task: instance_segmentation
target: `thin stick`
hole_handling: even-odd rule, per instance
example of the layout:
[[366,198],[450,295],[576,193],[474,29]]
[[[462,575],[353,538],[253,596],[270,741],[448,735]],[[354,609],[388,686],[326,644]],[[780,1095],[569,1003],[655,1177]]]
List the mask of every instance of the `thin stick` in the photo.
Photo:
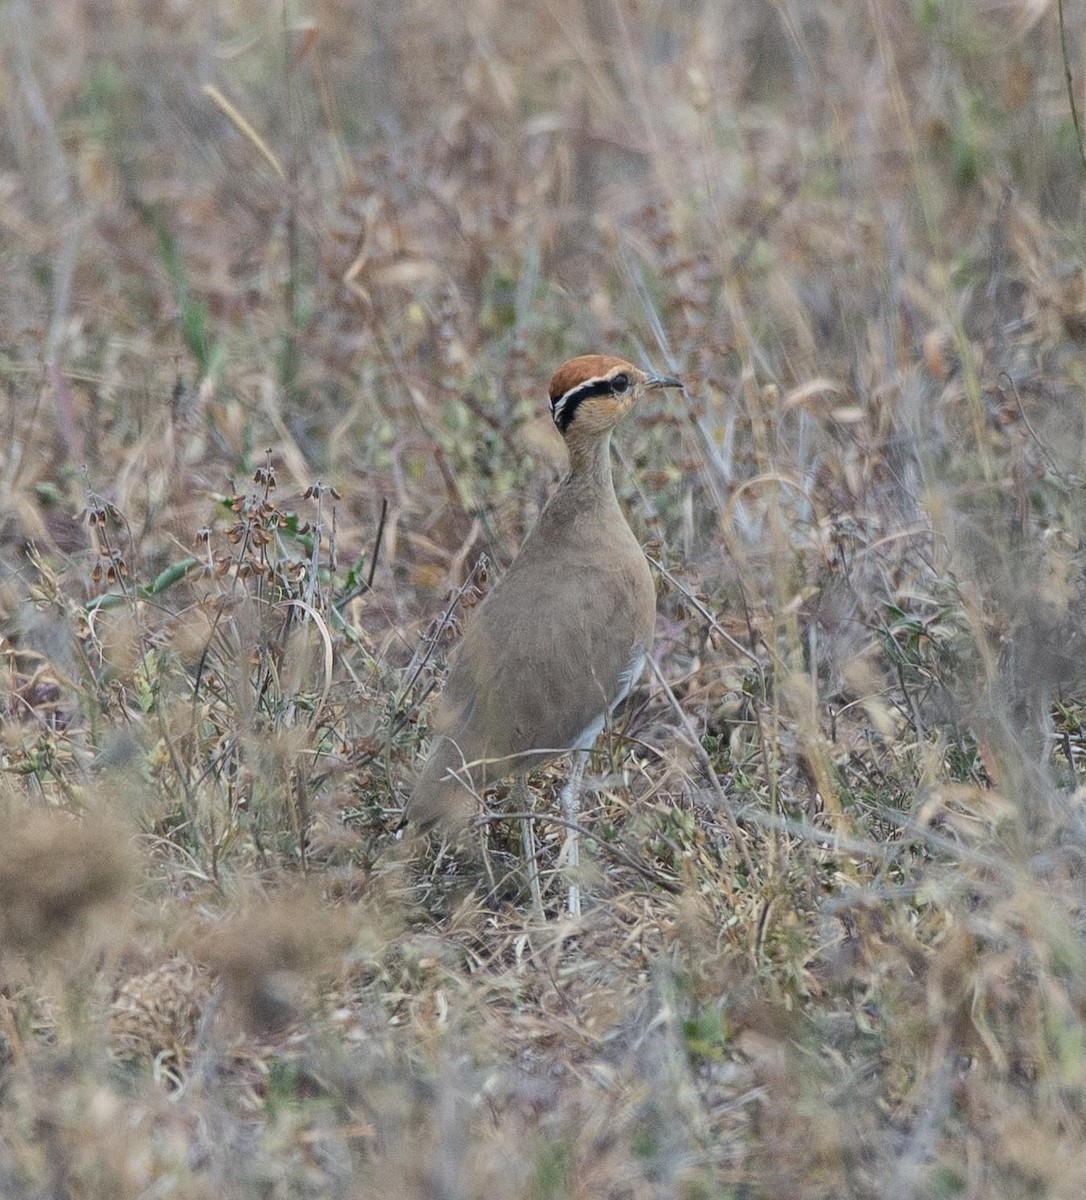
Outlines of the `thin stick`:
[[751,661],[761,672],[761,663],[755,654],[748,650],[723,628],[709,609],[664,566],[647,554],[647,560],[665,579],[673,587],[706,619],[712,629],[716,632],[734,649]]
[[381,501],[381,510],[373,547],[369,569],[366,581],[366,590],[372,590],[372,587],[384,533],[388,508],[388,499],[383,497]]
[[1066,86],[1069,104],[1076,136],[1076,141],[1084,167],[1086,169],[1086,151],[1084,147],[1082,130],[1075,98],[1073,80],[1069,62],[1069,55],[1064,14],[1063,0],[1058,0],[1058,18],[1062,56],[1064,68]]

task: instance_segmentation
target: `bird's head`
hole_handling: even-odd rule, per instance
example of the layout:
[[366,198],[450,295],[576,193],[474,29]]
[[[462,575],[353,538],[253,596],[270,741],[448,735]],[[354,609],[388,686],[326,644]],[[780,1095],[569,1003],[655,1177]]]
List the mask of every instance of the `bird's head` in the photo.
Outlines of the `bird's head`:
[[660,388],[683,388],[681,381],[671,376],[648,373],[619,358],[592,353],[569,360],[554,373],[549,390],[552,416],[559,431],[567,438],[575,433],[581,436],[601,436],[611,430],[634,404],[648,391]]

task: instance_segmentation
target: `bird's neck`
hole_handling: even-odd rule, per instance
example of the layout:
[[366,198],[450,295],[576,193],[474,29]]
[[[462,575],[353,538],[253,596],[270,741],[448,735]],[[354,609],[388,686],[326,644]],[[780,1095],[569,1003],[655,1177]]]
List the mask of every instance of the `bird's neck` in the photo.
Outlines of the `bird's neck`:
[[592,496],[598,500],[616,502],[613,482],[610,449],[610,431],[600,437],[566,439],[570,462],[570,471],[564,485],[565,489]]

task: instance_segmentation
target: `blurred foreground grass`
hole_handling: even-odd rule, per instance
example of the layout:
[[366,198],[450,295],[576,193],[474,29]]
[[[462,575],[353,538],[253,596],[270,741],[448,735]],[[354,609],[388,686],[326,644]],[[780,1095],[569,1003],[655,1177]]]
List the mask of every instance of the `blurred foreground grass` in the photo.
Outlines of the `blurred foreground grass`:
[[[0,625],[6,682],[0,762],[0,1193],[16,1197],[828,1197],[1080,1197],[1086,1190],[1086,994],[1083,770],[1086,312],[1081,159],[1067,102],[1056,5],[1019,2],[553,3],[384,6],[365,0],[267,6],[244,0],[10,0],[0,47]],[[529,930],[512,830],[489,823],[489,868],[396,837],[433,690],[463,618],[511,557],[562,467],[545,382],[564,357],[598,348],[683,374],[691,403],[646,409],[619,434],[619,490],[660,580],[656,664],[595,756],[585,922]],[[1083,19],[1067,5],[1070,68],[1080,84]],[[553,867],[563,834],[542,822],[545,859]]]

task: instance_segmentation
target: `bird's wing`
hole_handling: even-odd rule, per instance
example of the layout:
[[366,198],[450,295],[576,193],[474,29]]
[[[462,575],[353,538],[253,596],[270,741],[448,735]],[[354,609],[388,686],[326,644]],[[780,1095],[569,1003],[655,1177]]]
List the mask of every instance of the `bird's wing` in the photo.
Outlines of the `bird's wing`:
[[533,582],[531,595],[525,594],[516,575],[507,576],[469,625],[436,715],[436,727],[450,734],[472,727],[480,743],[495,757],[520,755],[530,751],[563,753],[629,689],[631,672],[644,656],[651,638],[653,606],[650,580],[646,596],[647,571],[634,562],[634,570],[592,570],[590,581],[571,604],[571,579],[556,576]]

